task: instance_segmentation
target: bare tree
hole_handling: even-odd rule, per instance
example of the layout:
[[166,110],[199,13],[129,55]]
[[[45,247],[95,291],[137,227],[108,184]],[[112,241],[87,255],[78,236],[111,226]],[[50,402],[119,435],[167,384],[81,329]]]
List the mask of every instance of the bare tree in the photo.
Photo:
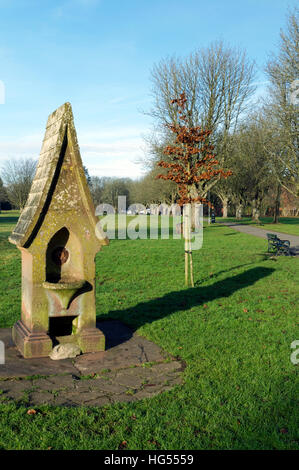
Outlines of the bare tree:
[[259,118],[255,115],[251,115],[241,126],[234,138],[234,146],[233,150],[234,158],[235,181],[233,181],[232,194],[236,202],[250,204],[252,211],[252,219],[258,223],[265,198],[275,186],[275,179],[269,163],[269,158],[264,146],[265,136],[264,130],[260,123]]
[[7,192],[3,184],[3,182],[1,178],[0,179],[0,213],[2,208],[3,203],[6,203],[8,200]]
[[286,31],[281,31],[279,51],[277,55],[272,55],[272,58],[267,62],[266,71],[270,82],[269,91],[269,97],[265,106],[265,120],[267,120],[266,132],[268,137],[267,142],[267,149],[271,158],[273,171],[275,172],[279,184],[295,196],[299,196],[299,149],[298,145],[299,131],[298,127],[299,117],[298,99],[299,97],[299,35],[298,8],[295,8],[293,12],[288,13]]
[[36,169],[37,162],[31,158],[21,158],[19,159],[13,159],[5,161],[1,169],[2,178],[5,184],[9,200],[13,206],[21,210],[22,210],[26,203],[33,179]]
[[[160,159],[161,149],[166,145],[171,144],[171,138],[166,123],[178,124],[178,110],[171,105],[171,100],[185,92],[187,100],[187,107],[186,112],[189,126],[200,126],[211,130],[210,143],[217,144],[216,153],[222,167],[228,169],[225,163],[228,155],[228,134],[235,131],[240,118],[244,112],[255,89],[253,82],[255,71],[254,63],[248,59],[245,52],[226,46],[220,41],[212,44],[208,47],[196,51],[185,58],[178,58],[174,57],[164,59],[154,66],[151,75],[153,103],[152,109],[147,113],[153,118],[155,125],[153,132],[149,139],[151,153],[155,162]],[[205,197],[218,180],[210,182],[206,181],[199,183],[196,188],[199,196]]]
[[174,203],[177,190],[176,186],[173,182],[169,181],[162,181],[161,179],[157,179],[157,175],[161,173],[161,169],[155,168],[147,173],[145,176],[136,181],[132,182],[130,196],[133,203],[137,202],[147,206],[154,204],[160,205],[161,204],[170,204]]

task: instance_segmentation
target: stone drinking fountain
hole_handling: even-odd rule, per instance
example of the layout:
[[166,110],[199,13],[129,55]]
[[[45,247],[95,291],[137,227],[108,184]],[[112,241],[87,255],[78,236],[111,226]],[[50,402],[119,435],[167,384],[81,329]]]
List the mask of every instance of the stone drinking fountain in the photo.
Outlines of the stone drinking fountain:
[[70,103],[66,103],[49,116],[36,172],[27,202],[21,214],[18,222],[9,240],[18,247],[22,256],[22,298],[21,319],[14,325],[12,333],[13,339],[18,349],[25,358],[48,356],[55,345],[69,343],[77,344],[83,353],[105,350],[105,336],[96,326],[95,291],[95,254],[109,241],[97,225],[98,221],[96,217],[81,158]]

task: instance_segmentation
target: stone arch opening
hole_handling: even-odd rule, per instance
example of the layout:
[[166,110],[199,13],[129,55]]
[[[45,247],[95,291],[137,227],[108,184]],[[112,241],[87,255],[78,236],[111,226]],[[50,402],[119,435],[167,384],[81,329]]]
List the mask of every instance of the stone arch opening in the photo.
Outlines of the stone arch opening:
[[65,226],[53,235],[53,236],[49,242],[46,253],[46,281],[51,282],[59,282],[62,277],[62,266],[69,261],[70,257],[70,253],[66,246],[70,237],[70,232]]

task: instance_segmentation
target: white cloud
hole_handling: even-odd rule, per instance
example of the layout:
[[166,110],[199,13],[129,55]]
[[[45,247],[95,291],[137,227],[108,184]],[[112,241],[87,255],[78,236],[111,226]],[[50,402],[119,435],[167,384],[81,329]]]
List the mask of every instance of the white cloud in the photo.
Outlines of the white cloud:
[[142,174],[141,168],[129,160],[121,159],[122,160],[106,158],[102,160],[97,164],[86,165],[89,171],[90,175],[95,176],[101,176],[122,177],[126,177],[134,179],[141,176]]
[[11,158],[26,157],[37,157],[39,153],[41,146],[42,140],[42,136],[38,135],[34,135],[30,136],[25,136],[21,138],[13,140],[7,140],[0,138],[0,166],[6,160]]
[[139,129],[132,127],[126,127],[117,128],[102,128],[98,131],[94,131],[84,132],[78,135],[82,158],[91,175],[100,176],[105,176],[128,177],[135,178],[142,175],[142,167],[135,162],[143,157],[144,153],[144,142],[141,135],[146,129]]
[[[78,137],[83,163],[88,169],[91,175],[98,176],[104,176],[127,177],[135,178],[141,176],[143,172],[141,165],[134,163],[139,159],[143,158],[145,144],[141,136],[146,129],[134,127],[114,127],[109,127],[89,130],[78,133]],[[14,140],[0,138],[0,168],[4,161],[11,158],[17,158],[26,157],[37,158],[40,152],[43,136],[42,134],[36,134],[22,137]]]

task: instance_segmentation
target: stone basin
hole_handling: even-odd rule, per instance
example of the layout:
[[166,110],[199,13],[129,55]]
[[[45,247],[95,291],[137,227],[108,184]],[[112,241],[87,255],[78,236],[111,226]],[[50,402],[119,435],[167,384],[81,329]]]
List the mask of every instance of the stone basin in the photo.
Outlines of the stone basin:
[[47,281],[43,282],[43,287],[48,291],[54,292],[58,296],[62,306],[65,309],[67,309],[70,301],[74,294],[86,284],[86,281],[82,280],[63,280],[63,279],[57,282],[51,282]]

